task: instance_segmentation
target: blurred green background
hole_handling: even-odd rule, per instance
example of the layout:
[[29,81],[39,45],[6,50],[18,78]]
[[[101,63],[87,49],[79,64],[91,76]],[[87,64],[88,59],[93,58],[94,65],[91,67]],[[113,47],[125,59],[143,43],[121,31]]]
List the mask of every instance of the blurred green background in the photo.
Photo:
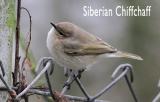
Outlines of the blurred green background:
[[[100,61],[92,67],[92,69],[84,73],[81,79],[84,84],[91,95],[93,95],[96,93],[108,83],[111,81],[110,77],[112,73],[119,64],[125,63],[129,63],[133,65],[134,69],[134,74],[135,80],[133,86],[140,102],[150,102],[154,98],[158,91],[157,85],[160,77],[160,62],[159,64],[160,56],[160,11],[159,13],[160,5],[160,1],[158,0],[103,0],[22,0],[22,6],[26,7],[30,11],[32,18],[33,23],[32,34],[31,49],[37,61],[42,57],[50,56],[50,55],[46,47],[46,41],[47,33],[51,27],[50,23],[51,21],[55,23],[63,21],[67,21],[75,23],[89,32],[94,34],[98,36],[113,46],[122,51],[126,51],[140,55],[144,60],[142,61],[138,61],[129,59],[117,58],[108,59],[104,59]],[[122,5],[126,6],[129,5],[139,5],[143,7],[147,5],[152,6],[151,11],[151,17],[119,17],[115,16],[109,17],[83,17],[83,5],[90,5],[95,8],[101,8],[102,6],[113,9],[115,6]],[[130,93],[127,86],[124,81],[120,81],[117,85],[113,87],[110,91],[102,96],[101,99],[105,99],[114,102],[134,102]],[[56,89],[60,91],[66,78],[63,75],[63,69],[57,66],[56,71],[53,82]],[[28,28],[28,16],[23,11],[21,20],[22,32],[27,32]],[[73,85],[69,93],[73,95],[82,95],[77,86]]]

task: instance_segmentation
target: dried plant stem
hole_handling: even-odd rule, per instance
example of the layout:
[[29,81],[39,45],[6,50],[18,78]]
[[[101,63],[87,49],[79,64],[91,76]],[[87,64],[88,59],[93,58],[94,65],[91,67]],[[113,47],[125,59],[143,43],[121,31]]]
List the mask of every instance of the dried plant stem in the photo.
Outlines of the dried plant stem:
[[15,66],[13,76],[14,77],[13,80],[13,86],[17,86],[16,85],[18,81],[18,77],[19,67],[19,59],[20,61],[19,52],[19,45],[20,31],[20,23],[21,9],[21,0],[18,0],[17,3],[17,16],[16,29],[15,42],[16,40],[15,45]]

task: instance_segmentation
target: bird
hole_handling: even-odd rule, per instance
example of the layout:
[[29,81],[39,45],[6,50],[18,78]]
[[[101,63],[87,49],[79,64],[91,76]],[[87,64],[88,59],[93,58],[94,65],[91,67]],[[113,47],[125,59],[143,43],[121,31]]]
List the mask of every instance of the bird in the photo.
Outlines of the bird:
[[119,57],[129,58],[139,60],[143,60],[140,56],[131,53],[120,51],[113,47],[109,44],[93,34],[90,33],[78,26],[77,25],[70,22],[60,22],[55,24],[51,22],[52,27],[49,31],[47,37],[46,44],[47,42],[47,47],[50,53],[53,57],[56,63],[61,66],[67,68],[73,69],[74,70],[78,70],[82,69],[86,70],[88,67],[89,66],[93,65],[99,58],[106,57],[106,58]]

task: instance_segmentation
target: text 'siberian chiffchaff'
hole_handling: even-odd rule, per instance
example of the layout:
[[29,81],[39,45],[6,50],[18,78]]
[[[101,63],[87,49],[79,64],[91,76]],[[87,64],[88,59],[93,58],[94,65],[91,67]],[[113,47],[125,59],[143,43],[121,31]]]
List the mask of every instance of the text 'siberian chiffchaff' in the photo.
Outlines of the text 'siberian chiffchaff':
[[74,24],[69,22],[62,22],[55,24],[51,23],[52,27],[53,26],[49,32],[48,33],[47,42],[47,46],[49,51],[53,57],[54,59],[60,66],[77,70],[79,69],[86,68],[90,65],[94,63],[95,61],[103,56],[108,57],[122,57],[134,59],[139,60],[143,60],[140,56],[133,54],[125,52],[119,51],[115,48],[110,45],[96,36],[86,31]]

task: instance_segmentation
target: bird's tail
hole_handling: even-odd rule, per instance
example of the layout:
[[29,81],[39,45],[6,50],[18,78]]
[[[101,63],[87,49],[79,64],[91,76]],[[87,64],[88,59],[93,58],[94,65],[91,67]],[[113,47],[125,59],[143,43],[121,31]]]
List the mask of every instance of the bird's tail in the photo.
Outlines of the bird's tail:
[[134,59],[139,60],[143,60],[141,57],[135,54],[130,53],[126,52],[118,51],[117,52],[108,54],[105,55],[108,57],[121,57]]

